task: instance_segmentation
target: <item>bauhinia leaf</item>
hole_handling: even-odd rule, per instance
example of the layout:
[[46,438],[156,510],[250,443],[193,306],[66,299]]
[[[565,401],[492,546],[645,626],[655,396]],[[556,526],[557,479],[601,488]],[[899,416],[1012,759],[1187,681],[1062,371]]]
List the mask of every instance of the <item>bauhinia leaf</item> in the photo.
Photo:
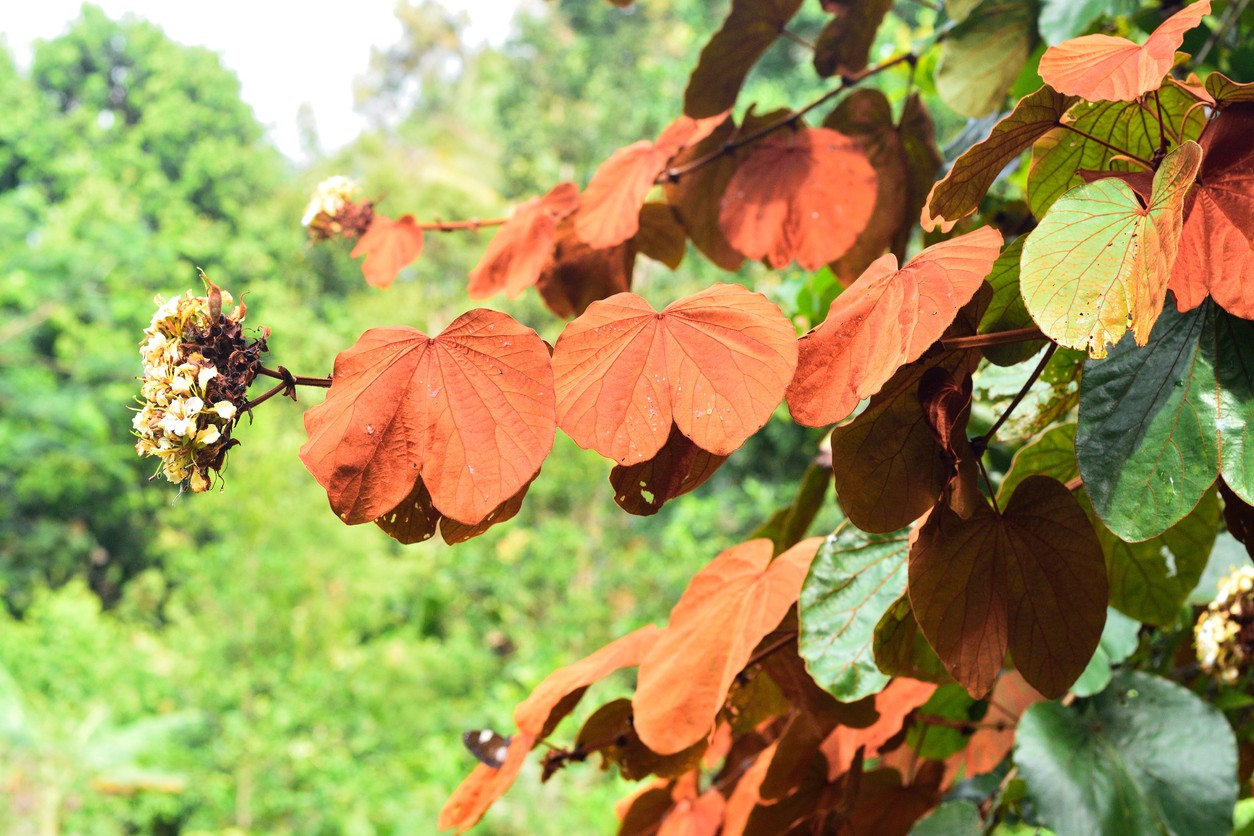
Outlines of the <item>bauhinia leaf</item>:
[[894,677],[905,677],[939,683],[952,681],[944,666],[922,634],[914,617],[907,594],[903,593],[885,613],[875,628],[873,646],[876,665],[883,672]]
[[639,219],[639,228],[633,240],[636,247],[641,254],[664,264],[673,270],[679,267],[686,252],[686,233],[673,208],[665,203],[657,202],[648,202],[641,207]]
[[1000,515],[987,506],[965,521],[943,505],[934,510],[921,529],[910,554],[909,595],[920,628],[956,680],[975,698],[987,694],[1000,672],[1007,649],[1025,679],[1045,696],[1060,696],[1084,670],[1100,638],[1106,614],[1107,580],[1100,546],[1084,511],[1065,487],[1049,477],[1033,476],[1021,483]]
[[366,257],[362,264],[363,274],[368,284],[382,288],[389,287],[403,268],[418,258],[423,247],[423,231],[410,214],[395,220],[376,214],[366,232],[360,237],[350,253],[350,258]]
[[641,663],[637,688],[633,700],[636,730],[644,744],[661,755],[681,751],[709,734],[735,676],[746,666],[757,643],[776,627],[796,601],[806,574],[822,539],[809,538],[773,560],[771,540],[754,540],[725,551],[698,573],[672,611],[668,626]]
[[[989,305],[980,323],[979,333],[988,334],[1030,327],[1033,323],[1024,303],[1020,290],[1019,277],[1022,248],[1027,238],[1021,235],[1004,248],[994,263],[986,280],[993,292]],[[1023,362],[1038,353],[1044,345],[1043,340],[1029,340],[1024,342],[995,346],[986,346],[983,352],[991,363],[1001,366],[1013,366]]]
[[1105,357],[1107,343],[1117,343],[1126,330],[1132,330],[1138,345],[1144,345],[1163,306],[1167,285],[1175,261],[1183,218],[1183,204],[1198,171],[1202,152],[1196,143],[1186,142],[1165,158],[1153,180],[1153,190],[1145,209],[1131,187],[1119,179],[1104,179],[1072,189],[1058,200],[1025,242],[1019,279],[1027,309],[1044,333],[1064,346],[1088,350],[1093,358]]
[[731,246],[749,258],[762,259],[776,269],[794,260],[805,269],[813,270],[844,255],[866,227],[876,202],[876,173],[855,140],[827,128],[804,128],[795,131],[777,130],[755,144],[725,188],[720,210],[720,224]]
[[628,466],[654,457],[669,436],[672,422],[699,447],[716,455],[729,455],[767,421],[780,401],[797,362],[794,328],[773,303],[741,286],[719,284],[674,303],[659,314],[641,297],[625,293],[592,304],[584,315],[567,326],[556,343],[553,358],[557,387],[559,425],[579,444]]
[[725,120],[726,112],[720,112],[706,119],[680,118],[664,129],[656,142],[640,141],[617,151],[596,171],[584,192],[580,209],[575,218],[575,231],[581,240],[593,249],[604,249],[618,245],[635,235],[639,226],[639,216],[646,197],[669,161],[687,147],[701,141]]
[[548,308],[559,317],[569,318],[583,313],[592,302],[629,290],[632,282],[636,252],[633,239],[615,247],[599,250],[589,247],[575,236],[573,219],[567,218],[558,225],[552,259],[544,268],[537,283],[537,290]]
[[578,189],[571,183],[560,183],[542,197],[533,198],[517,207],[489,244],[478,264],[470,273],[468,291],[469,298],[478,299],[503,291],[512,298],[537,282],[543,270],[552,258],[558,223],[579,209]]
[[1254,291],[1250,279],[1254,272],[1254,144],[1250,140],[1254,125],[1254,104],[1237,104],[1221,112],[1204,132],[1200,143],[1204,156],[1196,187],[1189,195],[1184,206],[1185,215],[1179,252],[1169,284],[1180,310],[1186,311],[1198,306],[1208,293],[1225,310],[1244,319],[1254,319]]
[[970,117],[983,117],[998,111],[1032,51],[1036,41],[1034,21],[1036,6],[1034,0],[984,0],[951,31],[941,45],[940,57],[935,76],[937,91],[943,101],[958,113]]
[[799,650],[816,682],[842,701],[851,702],[878,692],[888,683],[889,677],[878,669],[872,650],[875,626],[898,597],[906,590],[906,560],[909,547],[907,530],[885,535],[868,535],[846,523],[824,542],[802,588],[799,606],[800,633]]
[[999,678],[989,699],[988,711],[977,730],[971,735],[967,745],[947,762],[947,772],[952,774],[961,767],[964,779],[992,772],[1012,750],[1015,738],[1015,726],[1027,708],[1046,699],[1029,685],[1018,671],[1005,671]]
[[685,90],[684,113],[693,118],[709,117],[726,111],[734,105],[743,81],[754,64],[781,33],[800,7],[803,0],[733,0],[731,9],[721,28],[703,49]]
[[1217,107],[1224,108],[1232,104],[1247,102],[1254,102],[1254,83],[1244,83],[1236,82],[1219,72],[1214,72],[1207,76],[1205,83],[1205,89],[1214,99]]
[[[698,767],[705,749],[705,741],[700,741],[687,749],[669,756],[661,756],[645,747],[634,732],[632,707],[629,699],[620,698],[603,705],[582,726],[575,742],[576,747],[584,747],[601,755],[603,769],[608,769],[611,763],[616,765],[624,778],[637,782],[651,775],[662,777],[674,777]],[[608,746],[604,741],[612,741]]]
[[962,218],[976,211],[991,185],[1004,168],[1037,140],[1056,127],[1064,113],[1075,103],[1076,98],[1064,96],[1045,86],[1020,100],[1010,114],[996,124],[987,138],[974,145],[960,156],[943,179],[935,184],[928,196],[921,221],[924,230],[948,232]]
[[708,480],[727,459],[702,449],[685,436],[673,425],[666,442],[656,455],[645,461],[629,465],[617,465],[612,469],[609,479],[614,489],[614,501],[628,513],[645,516],[657,513],[665,502],[694,490]]
[[1124,38],[1098,34],[1079,37],[1048,48],[1040,61],[1039,72],[1045,82],[1064,94],[1075,95],[1090,101],[1132,101],[1159,88],[1174,62],[1176,51],[1182,43],[1185,33],[1199,24],[1203,16],[1210,13],[1210,0],[1201,0],[1174,14],[1155,30],[1142,46]]
[[848,726],[838,726],[823,742],[820,747],[829,763],[829,776],[833,778],[847,771],[853,763],[857,750],[865,746],[864,756],[868,759],[879,754],[879,748],[899,733],[908,715],[928,701],[937,688],[934,683],[918,681],[899,677],[875,696],[875,707],[879,717],[871,726],[864,728],[852,728]]
[[1254,445],[1247,443],[1247,426],[1254,421],[1254,324],[1217,310],[1211,302],[1183,315],[1168,306],[1155,328],[1148,347],[1138,350],[1125,338],[1103,363],[1089,363],[1082,380],[1077,455],[1087,491],[1099,516],[1116,535],[1127,541],[1142,541],[1166,531],[1193,510],[1218,475],[1247,502],[1254,498]]
[[867,66],[870,51],[881,23],[892,6],[892,0],[834,0],[828,4],[836,14],[823,28],[815,42],[814,66],[818,74],[825,78],[834,74],[849,75],[860,72]]
[[451,545],[466,541],[482,534],[493,525],[509,520],[517,514],[532,481],[538,476],[538,471],[526,485],[491,511],[476,524],[467,524],[445,516],[434,506],[429,492],[423,480],[419,477],[410,493],[395,509],[375,520],[376,524],[395,540],[406,545],[423,541],[431,537],[439,529],[445,542]]
[[300,450],[302,461],[327,492],[333,510],[349,525],[371,521],[397,510],[420,478],[430,493],[433,505],[445,516],[471,525],[478,523],[530,481],[551,449],[556,427],[553,379],[547,346],[534,332],[501,313],[479,309],[465,313],[434,339],[408,327],[371,329],[336,359],[332,386],[324,402],[305,413],[305,424],[310,438]]
[[1119,671],[1103,692],[1069,707],[1054,703],[1040,703],[1029,708],[1019,724],[1014,760],[1027,786],[1027,792],[1042,822],[1059,833],[1157,833],[1177,836],[1230,833],[1237,794],[1237,744],[1231,727],[1221,712],[1175,682],[1136,671]]
[[806,426],[823,426],[841,420],[851,413],[861,400],[879,391],[900,367],[921,357],[925,350],[943,334],[962,307],[974,296],[997,258],[1002,241],[999,231],[985,226],[971,233],[942,242],[926,249],[900,270],[892,253],[879,259],[848,289],[835,299],[823,323],[800,340],[797,373],[788,388],[787,401],[795,419]]

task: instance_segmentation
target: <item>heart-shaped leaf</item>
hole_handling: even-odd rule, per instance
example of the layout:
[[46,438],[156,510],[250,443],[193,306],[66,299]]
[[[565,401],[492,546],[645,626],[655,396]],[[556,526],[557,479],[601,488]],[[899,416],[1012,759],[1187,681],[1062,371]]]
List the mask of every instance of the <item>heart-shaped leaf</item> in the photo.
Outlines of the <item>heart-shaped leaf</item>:
[[1175,261],[1183,218],[1183,204],[1202,160],[1199,145],[1188,141],[1165,158],[1153,179],[1153,191],[1145,208],[1130,185],[1118,179],[1104,179],[1072,189],[1060,198],[1025,242],[1021,263],[1020,284],[1027,308],[1044,333],[1066,347],[1087,349],[1093,358],[1105,357],[1107,343],[1117,343],[1126,330],[1132,330],[1138,345],[1144,345],[1163,306],[1167,285]]
[[591,303],[631,289],[636,251],[633,239],[608,249],[592,249],[575,235],[573,219],[568,218],[558,224],[551,260],[543,269],[536,286],[547,307],[559,317],[567,318],[581,315]]
[[1210,13],[1210,0],[1202,0],[1181,10],[1162,23],[1142,46],[1121,37],[1098,34],[1076,38],[1048,48],[1040,61],[1039,72],[1045,82],[1061,93],[1079,96],[1089,101],[1133,101],[1161,87],[1164,77],[1171,68],[1186,32],[1199,25],[1203,16]]
[[667,440],[673,423],[699,447],[718,456],[730,454],[767,421],[781,400],[796,363],[796,343],[793,326],[769,300],[738,285],[717,285],[669,305],[660,315],[641,297],[627,292],[592,304],[582,316],[568,325],[556,343],[553,358],[557,387],[559,425],[579,444],[627,466],[653,458]]
[[972,299],[997,258],[1003,238],[993,227],[984,228],[931,246],[898,271],[896,257],[890,254],[878,259],[851,287],[834,300],[824,322],[800,340],[797,373],[788,388],[787,401],[797,422],[811,427],[832,424],[848,416],[862,399],[878,392],[900,367],[917,359],[949,328],[960,308]]
[[310,438],[300,450],[302,461],[327,492],[333,510],[348,524],[372,521],[396,510],[421,478],[435,506],[444,516],[472,525],[480,522],[531,480],[552,447],[556,424],[552,370],[546,345],[533,331],[501,313],[479,309],[465,313],[434,339],[408,327],[371,329],[336,359],[332,385],[324,402],[305,413],[305,425]]
[[517,207],[489,244],[478,264],[470,273],[468,295],[475,300],[503,291],[512,298],[536,283],[545,267],[551,261],[559,222],[579,209],[578,189],[571,183],[560,183],[542,197],[533,198]]
[[1107,579],[1100,546],[1084,511],[1065,487],[1049,477],[1033,476],[1021,482],[1001,514],[986,506],[964,521],[946,506],[938,506],[925,522],[910,553],[908,594],[920,628],[956,680],[974,697],[988,693],[1002,667],[1007,649],[1025,680],[1048,697],[1063,694],[1085,668],[1099,640],[1106,613]]
[[831,4],[836,15],[824,27],[815,41],[814,67],[820,76],[825,78],[835,74],[850,75],[858,73],[866,68],[870,52],[878,29],[893,4],[891,0],[834,0]]
[[942,44],[935,76],[937,92],[943,101],[961,115],[976,118],[990,115],[1000,109],[1009,90],[1022,71],[1035,45],[1036,39],[1033,22],[1037,10],[1034,0],[983,0],[950,31]]
[[403,268],[418,258],[422,250],[424,237],[423,231],[410,214],[396,220],[375,214],[367,231],[358,239],[349,256],[355,258],[366,256],[362,264],[363,274],[368,284],[382,288],[389,287]]
[[777,626],[797,600],[804,579],[822,538],[809,538],[773,560],[771,540],[753,540],[727,550],[696,574],[672,612],[668,626],[641,663],[637,687],[633,700],[636,730],[644,744],[659,754],[672,754],[684,749],[709,734],[735,676],[745,667],[758,643]]
[[646,461],[630,465],[617,465],[612,469],[609,479],[614,489],[614,501],[628,513],[645,516],[657,513],[665,502],[694,490],[708,480],[726,460],[727,456],[717,456],[701,449],[673,426],[666,442],[656,455]]
[[728,183],[720,207],[720,224],[731,247],[752,259],[764,259],[771,267],[782,268],[795,259],[802,268],[813,271],[845,254],[866,227],[876,202],[876,173],[855,140],[827,128],[794,130],[778,130],[756,143]]
[[801,6],[802,0],[733,0],[730,11],[720,29],[702,50],[696,67],[691,74],[684,96],[684,114],[696,118],[710,117],[726,111],[734,105],[743,81],[757,60],[778,37]]

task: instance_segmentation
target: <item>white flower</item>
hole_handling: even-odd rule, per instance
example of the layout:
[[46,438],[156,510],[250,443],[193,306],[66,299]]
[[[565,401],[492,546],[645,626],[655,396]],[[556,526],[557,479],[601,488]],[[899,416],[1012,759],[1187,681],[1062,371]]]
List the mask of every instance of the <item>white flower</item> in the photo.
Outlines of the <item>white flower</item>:
[[344,205],[360,193],[360,188],[349,178],[337,175],[324,180],[317,186],[302,218],[302,226],[309,226],[321,214],[332,217],[339,213]]

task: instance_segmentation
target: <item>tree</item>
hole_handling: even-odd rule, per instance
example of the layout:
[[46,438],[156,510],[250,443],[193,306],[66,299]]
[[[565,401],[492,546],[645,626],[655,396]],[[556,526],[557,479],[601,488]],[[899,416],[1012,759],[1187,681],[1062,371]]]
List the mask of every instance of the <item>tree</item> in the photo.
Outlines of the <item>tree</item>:
[[[472,299],[536,289],[556,315],[571,319],[552,347],[506,313],[471,309],[434,337],[409,327],[373,328],[337,357],[331,378],[306,378],[264,364],[264,339],[246,339],[216,284],[169,315],[145,436],[198,489],[210,486],[235,429],[206,414],[223,401],[241,413],[305,384],[329,389],[325,401],[306,412],[302,459],[346,524],[375,523],[399,542],[468,540],[516,516],[549,455],[557,429],[611,460],[616,503],[639,516],[699,487],[786,403],[795,423],[834,429],[792,504],[761,525],[760,536],[722,552],[694,577],[664,626],[638,629],[545,678],[515,711],[511,735],[473,734],[467,742],[482,762],[448,801],[440,825],[465,830],[504,792],[541,741],[545,777],[594,755],[645,785],[621,811],[621,832],[951,832],[1027,822],[1065,832],[1227,833],[1249,777],[1236,755],[1254,732],[1235,687],[1249,681],[1249,574],[1230,580],[1193,635],[1187,606],[1221,529],[1247,545],[1254,491],[1244,429],[1254,411],[1254,305],[1243,273],[1254,249],[1249,163],[1254,87],[1226,77],[1228,32],[1245,7],[1234,3],[1213,16],[1210,0],[1138,17],[1144,42],[1085,33],[1117,4],[1072,7],[1005,0],[951,3],[936,17],[882,3],[825,3],[812,66],[829,87],[812,100],[770,114],[743,107],[741,86],[756,61],[790,29],[802,1],[737,0],[690,74],[679,119],[608,157],[585,185],[546,184],[504,219],[448,222],[386,217],[343,182],[328,184],[307,213],[313,238],[352,238],[369,282],[384,286],[421,253],[426,233],[500,226],[467,284]],[[824,300],[803,336],[775,303],[739,284],[717,284],[658,309],[630,289],[638,254],[676,267],[688,244],[727,272],[750,260],[814,272],[810,295]],[[959,115],[998,114],[1035,53],[1039,79],[944,172],[924,88]],[[634,697],[601,705],[567,746],[554,742],[557,726],[594,683],[623,668],[639,668]],[[805,537],[831,483],[845,520],[828,538]],[[871,63],[899,21],[928,30],[915,46]],[[1172,76],[1182,45],[1210,58],[1187,77]],[[258,375],[279,381],[251,401],[244,393]],[[957,782],[982,805],[945,799]]]

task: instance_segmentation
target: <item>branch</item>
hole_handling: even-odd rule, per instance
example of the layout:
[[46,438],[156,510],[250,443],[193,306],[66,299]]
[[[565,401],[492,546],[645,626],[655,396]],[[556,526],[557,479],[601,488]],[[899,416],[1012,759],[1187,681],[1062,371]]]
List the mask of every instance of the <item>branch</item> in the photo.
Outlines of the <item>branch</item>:
[[451,232],[465,230],[477,231],[482,228],[486,227],[501,226],[509,220],[503,217],[497,219],[472,219],[461,221],[446,222],[438,221],[417,224],[416,226],[425,231]]
[[949,352],[968,349],[1019,343],[1045,339],[1044,333],[1038,327],[1029,327],[963,337],[957,337],[941,340],[939,345],[943,351]]
[[987,432],[973,441],[981,455],[995,434],[1019,405],[1040,376],[1057,348],[1057,344],[1051,342],[1041,359],[1010,404],[993,425]]
[[249,401],[242,406],[241,411],[247,412],[278,394],[282,394],[296,401],[295,387],[300,386],[309,386],[317,388],[328,388],[333,384],[330,376],[324,378],[300,376],[294,375],[284,367],[280,365],[276,371],[260,365],[257,371],[258,375],[278,379],[280,383],[256,398]]
[[1241,19],[1249,0],[1239,0],[1230,4],[1226,10],[1224,15],[1194,59],[1195,65],[1199,66],[1203,64],[1210,51],[1215,47],[1225,33],[1232,21]]

